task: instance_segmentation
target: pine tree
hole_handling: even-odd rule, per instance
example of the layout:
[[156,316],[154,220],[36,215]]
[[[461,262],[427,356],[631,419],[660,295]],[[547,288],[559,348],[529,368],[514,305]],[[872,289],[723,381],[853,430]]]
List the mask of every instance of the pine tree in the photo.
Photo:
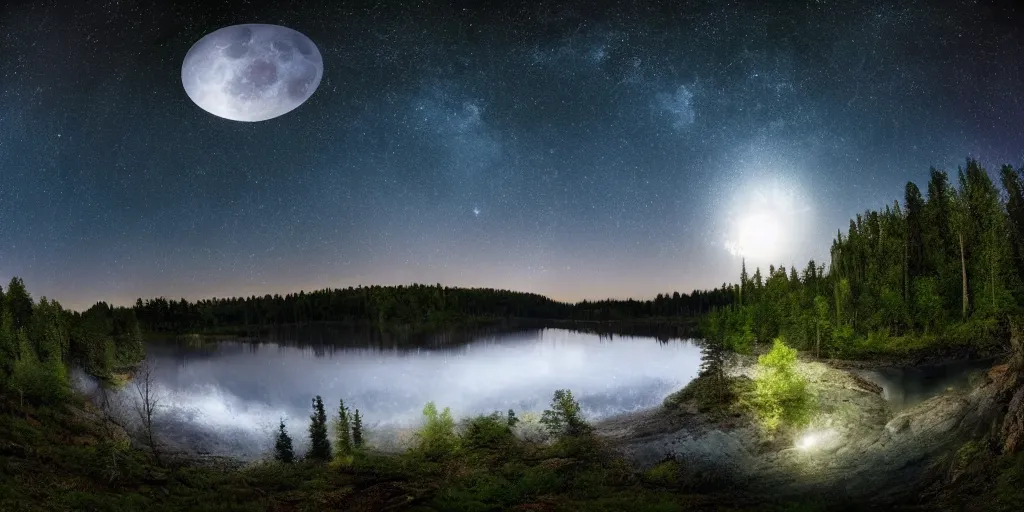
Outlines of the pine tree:
[[1007,197],[1006,205],[1008,229],[1010,234],[1013,255],[1018,276],[1024,277],[1024,183],[1019,172],[1007,164],[1001,168],[1001,182]]
[[508,411],[506,420],[507,424],[510,428],[515,426],[519,421],[513,409],[509,409]]
[[339,403],[339,414],[335,425],[336,435],[336,450],[338,456],[343,456],[350,455],[352,451],[352,446],[351,427],[348,410],[342,398]]
[[363,446],[363,442],[362,419],[359,410],[356,408],[352,422],[352,446],[357,450]]
[[5,309],[11,313],[13,321],[14,329],[28,328],[33,309],[33,301],[25,286],[23,280],[17,277],[13,277],[8,286],[5,296]]
[[326,461],[331,460],[331,446],[328,438],[327,419],[322,399],[318,394],[313,400],[313,413],[310,418],[311,422],[309,427],[310,443],[310,449],[307,457],[311,459]]
[[741,261],[741,269],[739,289],[739,300],[738,302],[741,308],[744,304],[744,293],[747,289],[749,284],[749,276],[748,276],[745,264],[745,257]]
[[582,417],[580,404],[574,398],[570,389],[560,389],[555,391],[551,404],[552,408],[543,412],[540,421],[553,436],[580,436],[590,432],[591,428]]
[[710,386],[711,398],[716,403],[721,402],[725,394],[725,368],[726,358],[724,341],[721,336],[712,336],[705,339],[701,351],[701,363],[699,371],[701,378],[707,379]]
[[4,309],[0,311],[0,384],[3,384],[6,379],[10,378],[13,373],[19,354],[18,340],[15,335],[13,324],[13,317],[10,311]]
[[288,434],[283,419],[281,419],[275,445],[275,460],[285,463],[292,463],[294,460],[294,453],[292,439]]

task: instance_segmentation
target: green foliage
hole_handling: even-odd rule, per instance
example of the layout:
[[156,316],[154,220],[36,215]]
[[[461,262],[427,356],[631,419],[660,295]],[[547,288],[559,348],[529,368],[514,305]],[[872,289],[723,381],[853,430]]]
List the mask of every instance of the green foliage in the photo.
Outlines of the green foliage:
[[32,347],[25,329],[18,329],[15,335],[18,345],[18,358],[15,362],[9,384],[10,388],[18,392],[21,398],[28,402],[36,404],[55,404],[63,402],[71,393],[66,369],[62,362],[53,354],[47,359],[41,361]]
[[573,396],[571,390],[565,389],[555,390],[550,409],[544,411],[540,421],[546,428],[550,434],[556,437],[569,436],[581,436],[591,432],[591,427],[582,417],[580,406]]
[[455,422],[449,408],[445,408],[440,414],[433,402],[428,402],[423,409],[423,413],[425,420],[424,424],[416,434],[418,441],[417,451],[427,459],[436,460],[449,456],[459,449],[459,439],[455,432]]
[[691,402],[695,404],[698,412],[720,414],[729,414],[741,391],[744,382],[750,379],[723,378],[719,379],[710,378],[705,374],[692,380],[683,388],[667,396],[663,402],[663,406],[669,409],[680,409],[686,404]]
[[309,427],[310,447],[306,457],[311,460],[328,461],[331,459],[331,447],[328,435],[327,418],[322,399],[318,394],[312,401],[313,412],[310,417],[311,422]]
[[810,398],[806,388],[806,380],[796,372],[796,350],[787,347],[781,339],[776,339],[771,350],[758,358],[754,388],[755,393],[754,404],[762,425],[769,431],[773,431],[784,424],[798,427],[810,420]]
[[513,409],[509,409],[507,413],[506,419],[506,423],[509,428],[513,428],[520,420],[516,415]]
[[1020,504],[1024,502],[1024,488],[1021,484],[1024,480],[1024,452],[1020,452],[1006,458],[1001,464],[1003,466],[996,483],[997,510],[1009,512],[1019,510]]
[[513,444],[515,439],[507,418],[503,418],[500,413],[496,412],[490,415],[481,415],[468,420],[462,431],[461,438],[462,445],[471,448],[507,448]]
[[29,328],[34,305],[31,295],[28,292],[22,279],[14,276],[9,283],[6,291],[4,295],[4,310],[10,312],[12,316],[13,324],[13,329]]
[[352,440],[353,448],[357,450],[363,447],[363,431],[362,418],[358,409],[356,409],[352,421]]
[[349,416],[349,412],[342,398],[339,403],[339,414],[335,421],[334,427],[336,436],[335,443],[335,456],[343,458],[352,455],[352,447],[351,422]]
[[1005,341],[1005,331],[996,327],[1024,304],[1024,206],[1024,186],[1019,171],[1005,165],[1000,174],[1006,201],[1000,199],[1001,192],[975,160],[968,160],[965,167],[957,171],[955,187],[945,172],[931,170],[926,199],[914,183],[907,183],[903,207],[898,202],[854,216],[845,232],[838,232],[830,249],[831,261],[827,270],[811,262],[803,272],[770,266],[766,276],[758,269],[749,278],[745,264],[741,267],[739,301],[709,314],[702,324],[702,333],[724,340],[727,348],[746,353],[750,341],[762,343],[782,335],[795,347],[826,357],[869,357],[905,354],[911,345],[917,350],[956,347],[991,353],[1001,351],[992,341]]
[[14,331],[12,314],[5,309],[0,309],[0,389],[4,388],[7,381],[11,376],[14,370],[15,364],[19,356],[19,343]]
[[279,425],[279,430],[276,438],[274,456],[275,460],[280,462],[289,464],[293,462],[295,458],[292,439],[287,432],[285,425],[282,418]]
[[984,447],[978,442],[973,440],[965,443],[958,449],[954,456],[954,470],[961,471],[967,468],[984,452]]
[[727,381],[725,376],[726,350],[724,341],[716,338],[707,338],[701,348],[701,364],[699,372],[700,379],[705,383],[699,394],[701,400],[705,402],[722,403],[727,394]]

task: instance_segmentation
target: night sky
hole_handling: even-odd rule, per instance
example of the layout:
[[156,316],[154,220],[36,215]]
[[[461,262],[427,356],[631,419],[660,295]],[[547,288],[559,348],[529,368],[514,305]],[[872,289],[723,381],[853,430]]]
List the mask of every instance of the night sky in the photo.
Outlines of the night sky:
[[[742,254],[753,264],[805,265],[810,257],[825,261],[831,239],[853,214],[901,199],[905,181],[926,182],[929,165],[954,170],[970,155],[995,172],[999,163],[1024,164],[1024,21],[1011,2],[760,2],[633,2],[597,9],[590,3],[519,7],[512,2],[420,2],[412,7],[366,2],[163,2],[107,0],[91,2],[4,2],[0,17],[0,280],[21,275],[36,298],[45,295],[78,309],[100,300],[121,304],[156,296],[198,298],[273,293],[365,284],[435,283],[528,290],[560,299],[651,297],[658,293],[712,287],[737,278]],[[212,30],[239,23],[279,23],[311,37],[324,57],[324,78],[309,101],[282,117],[252,124],[225,120],[198,108],[182,90],[181,63],[192,44]]]

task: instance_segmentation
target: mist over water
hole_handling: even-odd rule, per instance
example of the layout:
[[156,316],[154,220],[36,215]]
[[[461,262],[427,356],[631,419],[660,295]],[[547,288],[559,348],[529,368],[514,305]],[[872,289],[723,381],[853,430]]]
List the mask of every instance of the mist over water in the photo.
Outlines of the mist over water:
[[222,342],[193,348],[155,343],[147,348],[161,400],[161,430],[165,438],[178,448],[223,455],[257,457],[269,452],[279,418],[283,418],[300,451],[304,450],[312,397],[322,395],[330,415],[335,415],[340,397],[351,410],[359,409],[368,431],[402,429],[419,425],[425,403],[433,400],[439,408],[450,407],[456,418],[513,408],[518,414],[547,409],[554,390],[569,387],[580,402],[586,417],[593,420],[660,404],[664,397],[692,380],[698,372],[701,351],[694,342],[680,340],[661,342],[653,338],[600,336],[559,329],[540,329],[483,336],[463,346],[431,349],[364,348],[349,346],[298,346],[284,342],[256,344],[240,342]]

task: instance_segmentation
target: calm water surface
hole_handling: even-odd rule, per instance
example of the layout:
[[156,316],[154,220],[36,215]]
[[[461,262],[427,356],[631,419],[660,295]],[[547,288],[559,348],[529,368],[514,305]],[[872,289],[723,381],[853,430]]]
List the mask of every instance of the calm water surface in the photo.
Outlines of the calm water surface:
[[[700,349],[692,340],[658,340],[650,337],[604,336],[561,329],[539,329],[444,335],[436,348],[404,349],[360,333],[322,331],[273,333],[263,337],[264,343],[224,342],[198,344],[154,343],[147,347],[160,400],[159,424],[162,436],[176,449],[247,458],[269,454],[279,419],[283,418],[300,452],[305,450],[311,398],[321,394],[331,417],[337,413],[338,400],[344,398],[350,409],[359,409],[371,439],[387,439],[420,424],[424,403],[434,401],[439,408],[450,407],[457,418],[513,409],[519,414],[547,409],[554,389],[571,388],[590,421],[658,405],[670,393],[684,386],[698,374]],[[895,412],[952,389],[961,390],[970,385],[971,376],[990,367],[992,361],[974,361],[906,369],[863,370],[858,372],[881,385]],[[128,415],[134,392],[131,384],[123,389],[120,402]],[[95,385],[79,375],[79,384],[86,392]]]
[[202,452],[256,457],[270,450],[279,418],[283,419],[302,450],[313,395],[322,395],[332,416],[341,397],[351,409],[359,409],[368,429],[384,430],[414,426],[421,420],[423,404],[432,400],[440,407],[451,407],[455,418],[513,408],[518,414],[546,409],[555,389],[568,388],[576,395],[587,418],[595,419],[657,405],[670,393],[696,377],[701,351],[693,342],[681,340],[661,342],[652,338],[606,337],[559,329],[538,329],[529,331],[479,336],[463,346],[432,349],[406,349],[350,346],[360,340],[339,340],[345,347],[322,345],[301,347],[283,340],[276,343],[223,342],[190,348],[184,345],[154,344],[148,347],[163,405],[162,418],[165,434],[174,444]]

